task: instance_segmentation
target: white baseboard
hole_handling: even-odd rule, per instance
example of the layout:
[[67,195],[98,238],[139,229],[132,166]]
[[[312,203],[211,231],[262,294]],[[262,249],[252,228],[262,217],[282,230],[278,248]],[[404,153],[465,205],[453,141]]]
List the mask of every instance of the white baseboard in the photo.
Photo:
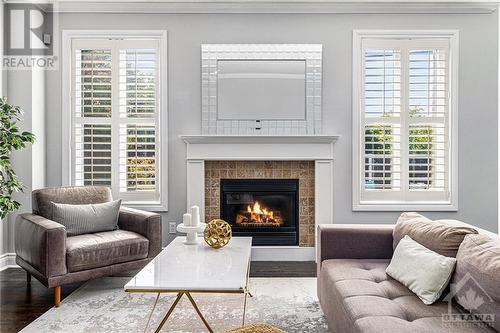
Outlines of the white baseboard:
[[315,247],[284,246],[252,246],[251,261],[315,261]]
[[8,268],[19,267],[16,263],[15,261],[16,255],[15,253],[6,253],[2,255],[0,255],[0,271],[2,271]]

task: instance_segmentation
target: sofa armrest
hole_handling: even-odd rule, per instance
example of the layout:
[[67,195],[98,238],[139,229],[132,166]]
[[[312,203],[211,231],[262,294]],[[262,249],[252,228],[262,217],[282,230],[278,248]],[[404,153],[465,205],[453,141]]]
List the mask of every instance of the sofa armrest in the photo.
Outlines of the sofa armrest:
[[393,238],[392,234],[394,225],[374,225],[352,224],[324,224],[318,226],[318,239],[317,260],[318,266],[323,261],[329,259],[391,259],[393,252]]
[[143,211],[122,206],[120,209],[118,225],[120,229],[131,231],[140,234],[149,240],[149,246],[148,257],[151,258],[155,257],[162,249],[162,228],[161,217],[159,214],[150,212]]
[[62,275],[67,273],[66,262],[66,228],[62,225],[56,222],[37,215],[27,213],[18,215],[15,222],[15,247],[16,255],[35,269],[43,276],[47,278],[55,276]]

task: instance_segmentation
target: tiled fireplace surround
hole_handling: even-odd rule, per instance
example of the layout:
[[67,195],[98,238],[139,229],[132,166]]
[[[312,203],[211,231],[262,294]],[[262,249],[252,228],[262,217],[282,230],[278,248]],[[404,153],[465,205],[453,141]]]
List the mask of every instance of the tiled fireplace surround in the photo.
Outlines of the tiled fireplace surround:
[[314,247],[315,242],[314,235],[315,222],[314,217],[314,161],[205,161],[205,220],[209,221],[216,218],[220,218],[220,180],[225,178],[234,179],[299,179],[299,246]]
[[186,144],[187,190],[187,207],[197,205],[201,207],[201,220],[206,221],[219,217],[220,201],[220,179],[225,178],[241,179],[256,178],[299,179],[299,246],[255,246],[252,250],[252,260],[315,260],[316,228],[318,224],[332,223],[333,213],[333,145],[339,136],[308,135],[302,136],[248,136],[184,135],[180,137]]

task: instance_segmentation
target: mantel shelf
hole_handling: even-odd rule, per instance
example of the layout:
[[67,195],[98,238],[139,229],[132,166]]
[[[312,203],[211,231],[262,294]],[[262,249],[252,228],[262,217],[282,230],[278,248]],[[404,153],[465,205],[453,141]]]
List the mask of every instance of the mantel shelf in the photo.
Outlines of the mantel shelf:
[[307,135],[267,136],[255,136],[233,135],[181,135],[179,136],[185,143],[192,144],[266,144],[278,143],[283,144],[290,143],[297,144],[330,144],[336,142],[340,135]]

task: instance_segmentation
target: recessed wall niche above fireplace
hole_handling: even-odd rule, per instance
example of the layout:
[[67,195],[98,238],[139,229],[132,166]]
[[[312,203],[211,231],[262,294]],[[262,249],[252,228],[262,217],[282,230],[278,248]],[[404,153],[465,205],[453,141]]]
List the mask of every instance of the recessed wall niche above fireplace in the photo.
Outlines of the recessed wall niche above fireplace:
[[209,135],[312,135],[321,133],[322,116],[321,111],[322,77],[322,44],[203,44],[201,48],[202,98],[202,133]]
[[220,179],[220,207],[222,219],[231,224],[234,236],[248,236],[253,237],[253,245],[298,245],[299,193],[299,179]]

